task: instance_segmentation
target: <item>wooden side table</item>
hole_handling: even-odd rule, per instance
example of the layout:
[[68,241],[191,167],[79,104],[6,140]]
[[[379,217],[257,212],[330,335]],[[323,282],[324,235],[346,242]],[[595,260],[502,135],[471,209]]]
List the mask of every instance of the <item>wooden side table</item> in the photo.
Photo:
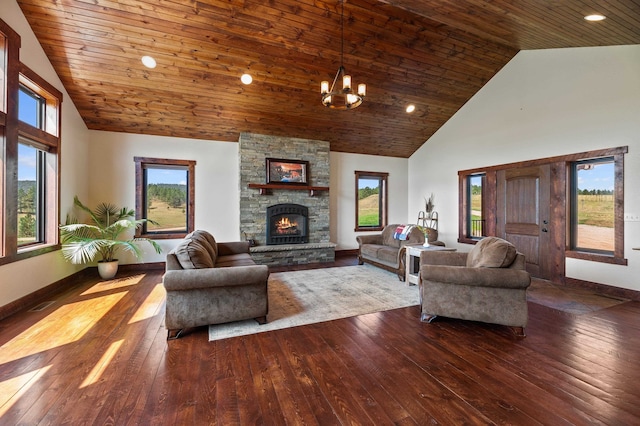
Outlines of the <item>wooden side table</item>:
[[426,247],[422,245],[406,245],[406,280],[407,285],[419,285],[418,276],[420,269],[420,254],[424,251],[455,251],[457,249],[440,246],[435,246],[435,245]]

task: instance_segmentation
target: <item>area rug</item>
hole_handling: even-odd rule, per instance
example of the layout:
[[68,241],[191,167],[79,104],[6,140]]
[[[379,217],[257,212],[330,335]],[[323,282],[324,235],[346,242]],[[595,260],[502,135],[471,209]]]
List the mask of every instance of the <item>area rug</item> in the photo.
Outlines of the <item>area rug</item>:
[[268,323],[260,326],[255,320],[249,320],[209,326],[209,337],[210,341],[326,321],[411,306],[419,304],[418,286],[411,286],[399,281],[396,274],[367,264],[363,265],[274,273],[270,275],[268,286],[269,304]]

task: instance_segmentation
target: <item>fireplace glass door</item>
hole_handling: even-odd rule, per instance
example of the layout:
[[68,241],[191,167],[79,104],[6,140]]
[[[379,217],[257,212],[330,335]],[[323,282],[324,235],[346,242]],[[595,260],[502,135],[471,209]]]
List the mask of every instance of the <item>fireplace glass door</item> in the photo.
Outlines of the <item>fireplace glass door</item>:
[[307,221],[308,213],[307,207],[295,204],[278,204],[267,208],[267,245],[307,243],[308,239],[307,233],[308,227]]

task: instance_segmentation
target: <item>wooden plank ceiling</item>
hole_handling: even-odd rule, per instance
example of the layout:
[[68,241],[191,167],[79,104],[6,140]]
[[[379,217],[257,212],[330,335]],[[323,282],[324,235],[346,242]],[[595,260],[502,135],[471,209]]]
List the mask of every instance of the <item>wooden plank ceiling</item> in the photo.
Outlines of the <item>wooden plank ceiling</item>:
[[[237,142],[241,131],[330,141],[332,151],[403,157],[408,158],[521,49],[532,49],[631,44],[640,44],[640,5],[639,1],[569,0],[538,1],[524,0],[467,1],[459,0],[349,0],[345,1],[344,64],[355,84],[367,83],[367,96],[363,105],[352,111],[329,110],[321,105],[319,91],[321,80],[332,80],[340,64],[340,0],[17,0],[20,6],[89,129]],[[153,71],[145,68],[139,60],[144,54],[153,56],[159,64]],[[608,16],[603,22],[589,23],[582,16],[596,12]],[[254,77],[254,84],[245,87],[238,78],[246,71]],[[407,114],[404,107],[411,102],[417,106],[415,113]]]

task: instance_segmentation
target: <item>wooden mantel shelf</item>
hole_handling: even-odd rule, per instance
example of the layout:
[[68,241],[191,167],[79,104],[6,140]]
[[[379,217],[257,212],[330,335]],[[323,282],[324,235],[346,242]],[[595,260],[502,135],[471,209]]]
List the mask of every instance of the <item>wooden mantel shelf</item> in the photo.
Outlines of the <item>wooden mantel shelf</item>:
[[298,190],[309,191],[309,196],[315,196],[317,192],[325,191],[329,191],[329,187],[319,186],[298,185],[276,184],[265,184],[249,183],[247,188],[254,189],[260,189],[260,195],[268,195],[272,189],[291,190]]

